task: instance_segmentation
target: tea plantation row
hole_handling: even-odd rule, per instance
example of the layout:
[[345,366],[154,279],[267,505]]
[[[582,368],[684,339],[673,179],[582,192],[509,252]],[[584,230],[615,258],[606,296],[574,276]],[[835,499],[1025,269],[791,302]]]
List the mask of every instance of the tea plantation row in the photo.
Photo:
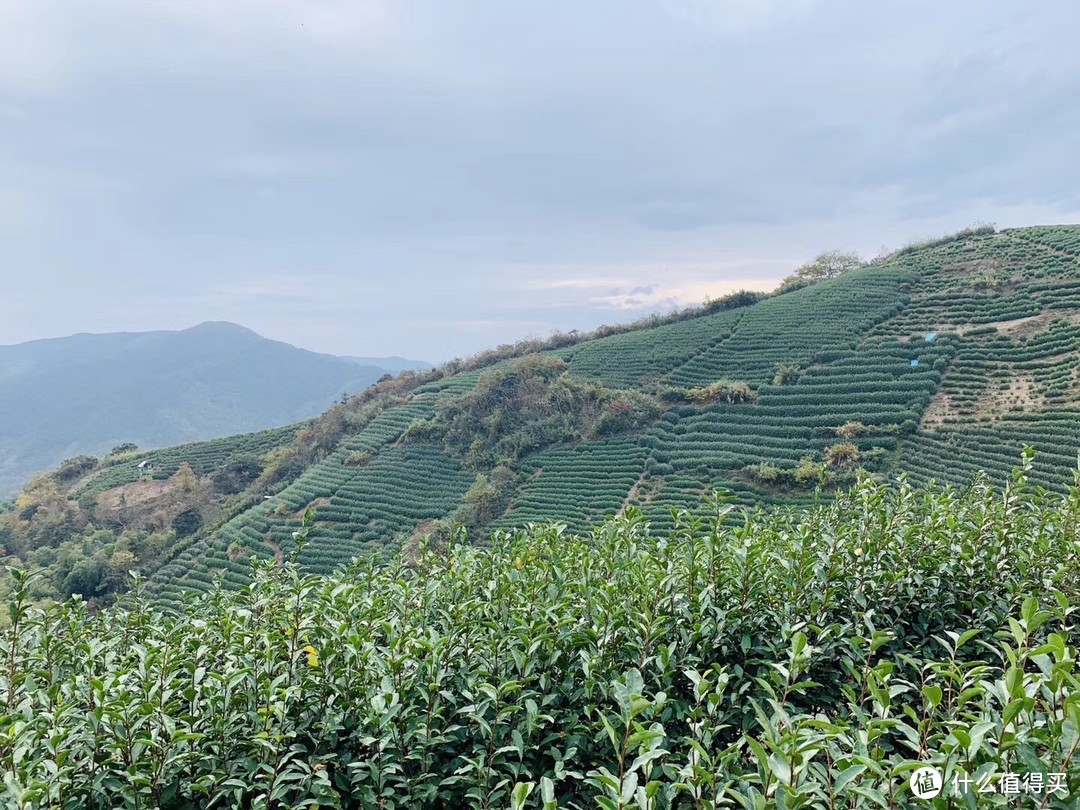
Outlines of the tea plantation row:
[[[828,476],[827,495],[850,480],[852,464],[889,479],[905,471],[915,479],[966,483],[981,469],[1002,480],[1025,444],[1039,447],[1035,478],[1059,491],[1069,483],[1080,441],[1075,426],[1080,407],[1080,324],[1069,307],[1080,282],[1076,246],[1080,227],[975,233],[902,252],[882,263],[743,306],[547,350],[566,361],[569,376],[617,388],[634,388],[661,399],[672,392],[659,419],[634,432],[600,440],[579,438],[546,448],[513,463],[511,487],[501,494],[505,511],[490,525],[505,528],[556,520],[577,531],[599,517],[634,505],[659,528],[673,528],[672,507],[706,515],[701,497],[720,487],[737,504],[785,507],[813,504],[817,482]],[[429,436],[420,447],[402,438],[414,420],[431,419],[439,401],[473,391],[486,369],[476,368],[426,383],[366,423],[286,488],[186,550],[153,581],[172,600],[186,587],[206,588],[218,573],[238,585],[245,579],[246,557],[286,553],[306,507],[317,514],[305,562],[324,572],[357,554],[394,546],[424,522],[453,514],[477,471]],[[745,402],[675,401],[724,379],[751,384]],[[848,464],[793,481],[798,465],[822,466],[829,449],[844,444]]]

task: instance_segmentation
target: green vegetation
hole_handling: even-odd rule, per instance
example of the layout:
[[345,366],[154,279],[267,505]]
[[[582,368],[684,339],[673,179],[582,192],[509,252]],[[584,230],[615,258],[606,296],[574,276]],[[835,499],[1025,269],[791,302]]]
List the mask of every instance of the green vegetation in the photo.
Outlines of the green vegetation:
[[943,374],[941,386],[916,435],[901,441],[899,464],[920,482],[933,478],[961,483],[982,469],[999,481],[1008,473],[1009,461],[1025,443],[1040,447],[1040,462],[1033,473],[1040,484],[1061,490],[1069,485],[1080,443],[1075,426],[1080,413],[1080,289],[1080,268],[1075,249],[1080,227],[1024,228],[995,233],[989,228],[975,229],[963,238],[939,241],[933,249],[906,251],[899,261],[921,275],[904,313],[874,331],[908,332],[920,337],[926,330],[955,330],[956,353]]
[[951,243],[970,240],[974,236],[997,234],[996,226],[991,223],[977,223],[953,233],[946,234],[940,237],[914,241],[885,258],[892,258],[937,247]]
[[138,479],[140,475],[139,465],[145,461],[150,467],[145,476],[158,480],[169,479],[186,463],[197,475],[211,475],[242,460],[264,457],[272,451],[291,443],[302,425],[290,426],[150,451],[126,451],[121,454],[111,454],[86,472],[94,472],[78,483],[73,492],[76,498],[93,495]]
[[495,525],[509,527],[523,525],[530,522],[547,522],[553,514],[574,531],[582,531],[591,523],[620,510],[640,472],[647,453],[635,441],[627,439],[609,439],[603,441],[582,443],[532,456],[528,467],[523,470],[524,481],[506,513]]
[[[129,570],[151,575],[176,554],[180,546],[217,526],[222,517],[238,506],[234,499],[258,478],[269,456],[295,439],[298,427],[294,426],[142,453],[123,447],[102,460],[84,456],[66,461],[52,474],[36,478],[26,486],[10,509],[0,509],[0,552],[32,570],[40,571],[31,591],[35,599],[65,598],[76,592],[97,604],[106,603],[127,587]],[[240,495],[239,506],[247,505],[245,495]],[[0,582],[0,595],[4,595],[6,586]]]
[[[1036,773],[1044,778],[1039,807],[1074,808],[1080,800],[1080,702],[1076,618],[1080,602],[1080,487],[1058,496],[1032,487],[1020,470],[999,490],[981,481],[967,491],[880,485],[864,474],[851,491],[808,511],[739,513],[721,497],[704,503],[709,518],[680,514],[670,531],[654,535],[637,509],[579,536],[542,526],[495,537],[490,547],[428,542],[386,567],[368,559],[335,578],[304,574],[293,562],[314,547],[301,536],[290,559],[257,565],[250,588],[214,591],[161,614],[138,588],[120,607],[92,614],[80,600],[34,608],[26,575],[17,574],[9,622],[0,636],[0,763],[10,808],[379,807],[653,808],[936,807],[914,800],[906,782],[920,763],[940,767],[946,779]],[[975,793],[947,805],[975,807]]]
[[[33,571],[0,581],[0,598],[13,600],[0,649],[0,769],[10,807],[718,807],[911,807],[906,776],[918,761],[938,765],[946,774],[1067,773],[1064,789],[1044,796],[1043,808],[1080,804],[1075,612],[1080,606],[1080,486],[1080,226],[999,231],[983,227],[903,249],[864,266],[823,256],[773,296],[742,293],[641,323],[512,344],[435,369],[385,376],[310,422],[151,452],[118,440],[105,458],[77,454],[0,506],[0,543],[6,566]],[[1011,471],[1027,445],[1041,450]]]
[[360,469],[340,462],[319,465],[281,492],[240,513],[212,535],[205,535],[189,545],[164,567],[155,582],[156,595],[165,600],[178,601],[184,590],[208,589],[217,577],[236,586],[247,582],[251,558],[279,558],[295,548],[294,532],[300,530],[306,504],[315,503],[320,522],[309,530],[310,540],[299,560],[306,569],[327,574],[354,557],[396,547],[405,539],[400,528],[447,516],[463,498],[474,479],[436,446],[410,445],[386,450]]
[[769,298],[745,310],[728,338],[706,348],[669,372],[664,379],[678,386],[703,386],[722,378],[745,381],[754,386],[772,382],[780,364],[795,364],[804,368],[818,353],[856,348],[861,335],[873,326],[902,311],[905,298],[904,289],[915,276],[900,268],[883,266],[852,271],[842,276]]
[[756,393],[746,382],[723,379],[701,387],[694,387],[687,389],[682,389],[666,386],[661,389],[659,394],[662,399],[669,402],[691,403],[701,405],[722,402],[729,404],[740,404],[754,401],[757,397]]
[[911,478],[916,481],[934,480],[962,484],[983,471],[993,480],[1001,482],[1009,453],[1016,454],[1022,447],[1031,445],[1044,448],[1037,460],[1031,477],[1042,485],[1062,492],[1067,487],[1070,473],[1077,465],[1077,450],[1080,446],[1080,411],[1049,411],[1038,414],[1005,414],[999,422],[950,428],[946,431],[925,432],[904,441],[902,451],[906,466],[912,469]]
[[728,310],[650,329],[624,333],[581,344],[569,353],[570,374],[615,387],[653,387],[674,368],[687,362],[697,355],[718,345],[730,337],[735,327],[746,312],[745,308]]
[[514,463],[527,455],[555,444],[595,438],[640,428],[657,417],[660,409],[651,399],[636,391],[615,390],[580,380],[567,374],[568,363],[557,358],[536,355],[507,363],[480,376],[475,390],[440,402],[436,416],[426,423],[415,425],[407,434],[409,438],[442,439],[449,450],[475,469],[487,469],[498,464]]
[[[1001,484],[1024,445],[1040,448],[1032,480],[1061,493],[1071,484],[1080,441],[1080,226],[1000,231],[981,226],[897,251],[863,266],[836,261],[814,279],[771,295],[739,293],[694,308],[629,324],[508,345],[434,369],[382,379],[313,420],[281,430],[151,452],[125,447],[101,461],[75,457],[50,477],[54,490],[32,488],[50,508],[0,515],[0,538],[11,563],[53,568],[44,579],[58,596],[78,555],[54,555],[62,543],[87,533],[100,539],[82,551],[106,571],[113,556],[140,544],[116,545],[124,531],[156,535],[134,567],[147,575],[149,592],[176,602],[184,589],[208,590],[217,578],[237,587],[247,581],[249,558],[287,555],[305,509],[316,514],[303,562],[319,573],[347,565],[355,554],[387,556],[429,531],[444,537],[459,523],[475,532],[557,521],[578,532],[605,515],[637,508],[659,532],[673,529],[672,508],[704,516],[703,497],[720,487],[739,505],[787,508],[825,502],[852,484],[861,470],[886,481],[906,472],[913,481],[967,484],[981,470]],[[188,463],[195,481],[153,494]],[[120,579],[103,577],[95,602],[106,601]]]

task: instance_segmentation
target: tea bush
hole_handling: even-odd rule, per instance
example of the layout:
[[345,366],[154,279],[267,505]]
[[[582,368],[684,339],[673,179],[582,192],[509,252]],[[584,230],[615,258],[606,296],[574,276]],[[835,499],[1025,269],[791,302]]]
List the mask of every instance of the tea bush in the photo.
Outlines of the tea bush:
[[880,484],[863,475],[851,492],[815,509],[767,514],[740,512],[717,496],[709,520],[677,517],[670,532],[657,537],[634,509],[580,537],[548,525],[497,535],[490,546],[427,546],[382,569],[369,560],[331,577],[302,574],[293,561],[258,563],[248,587],[216,590],[164,613],[136,586],[126,605],[93,614],[78,599],[42,609],[27,604],[27,575],[19,572],[0,651],[0,772],[9,808],[384,807],[684,808],[967,807],[1008,804],[1004,794],[941,796],[929,805],[913,800],[907,776],[920,763],[938,766],[946,779],[1041,778],[1043,792],[1024,795],[1032,807],[1076,808],[1080,790],[1076,614],[1080,581],[1080,487],[1052,495],[1029,484],[1022,468],[999,489],[983,481],[964,491]]

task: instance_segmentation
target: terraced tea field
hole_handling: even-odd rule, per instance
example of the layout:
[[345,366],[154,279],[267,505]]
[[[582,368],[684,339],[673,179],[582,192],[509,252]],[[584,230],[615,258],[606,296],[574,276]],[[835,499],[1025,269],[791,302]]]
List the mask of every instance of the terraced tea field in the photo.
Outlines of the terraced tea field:
[[685,362],[676,365],[664,378],[679,386],[703,386],[722,378],[742,380],[757,386],[771,382],[779,364],[802,366],[820,353],[853,348],[862,334],[874,325],[901,311],[905,300],[905,288],[914,275],[900,268],[875,268],[850,272],[841,277],[769,299],[746,309],[730,336],[708,347]]
[[[506,447],[543,447],[539,451],[502,459],[487,453],[469,456],[458,425],[453,446],[433,426],[442,407],[476,391],[484,374],[525,362],[511,354],[494,352],[487,366],[431,377],[357,421],[327,452],[280,492],[250,493],[231,519],[192,543],[154,576],[153,587],[169,600],[221,577],[235,585],[246,580],[250,559],[287,554],[307,508],[317,516],[301,561],[311,571],[328,572],[358,555],[391,551],[428,522],[453,516],[480,472],[493,481],[492,457],[500,466],[499,515],[479,530],[513,529],[527,523],[558,522],[577,532],[611,514],[633,509],[664,531],[715,508],[707,499],[717,489],[725,500],[749,508],[797,508],[831,497],[861,469],[887,479],[906,472],[917,483],[934,479],[964,486],[981,470],[1000,481],[1017,462],[1024,445],[1037,446],[1033,479],[1059,491],[1071,480],[1080,443],[1080,226],[967,233],[898,252],[884,261],[741,306],[677,318],[574,343],[560,342],[542,352],[566,362],[566,391],[626,412],[644,397],[652,403],[646,423],[610,436],[570,427],[556,439],[537,444],[528,434]],[[262,453],[289,443],[297,427],[144,454],[118,461],[83,486],[86,493],[129,481],[140,458],[153,458],[156,475],[169,476],[183,460],[202,475],[243,454]],[[476,437],[500,435],[497,422],[508,416],[479,413]]]
[[570,373],[620,388],[646,387],[667,375],[673,367],[678,367],[701,355],[714,350],[729,338],[748,310],[744,308],[705,316],[688,321],[660,326],[654,329],[624,333],[588,342],[562,354],[570,361]]
[[634,439],[615,439],[600,442],[582,443],[569,448],[549,451],[534,455],[523,466],[524,483],[504,516],[494,523],[494,528],[510,528],[533,522],[562,522],[572,531],[581,532],[599,516],[617,514],[641,474],[647,453]]
[[94,494],[136,480],[140,475],[138,465],[147,460],[152,466],[152,478],[163,479],[173,476],[182,463],[188,463],[197,475],[206,475],[220,469],[232,460],[247,456],[259,457],[274,449],[285,446],[293,441],[301,425],[297,424],[263,431],[156,450],[137,452],[114,460],[106,459],[104,468],[92,475],[75,493],[76,497],[86,494]]
[[245,582],[250,566],[247,558],[280,555],[291,552],[293,533],[301,527],[304,510],[313,506],[317,519],[299,561],[312,572],[328,573],[355,557],[391,544],[425,520],[444,517],[458,504],[474,479],[438,448],[421,445],[388,448],[364,467],[351,467],[339,453],[316,466],[284,490],[225,524],[217,533],[186,550],[161,571],[160,596],[167,600],[177,599],[184,590],[206,590],[218,575],[235,585]]
[[883,335],[936,329],[957,334],[956,351],[915,435],[902,439],[898,465],[916,481],[938,480],[964,485],[981,471],[1000,482],[1015,464],[1021,449],[1029,444],[1038,450],[1032,478],[1058,490],[1072,481],[1080,438],[1080,227],[1018,229],[956,242],[935,251],[914,254],[901,260],[921,272],[904,313],[875,329]]
[[1057,491],[1063,491],[1073,483],[1080,451],[1080,409],[1041,412],[1033,415],[1006,415],[998,422],[952,427],[948,430],[924,431],[900,443],[904,469],[915,483],[934,481],[965,485],[982,472],[1000,484],[1016,464],[1021,451],[1028,445],[1038,450],[1031,476],[1034,482]]

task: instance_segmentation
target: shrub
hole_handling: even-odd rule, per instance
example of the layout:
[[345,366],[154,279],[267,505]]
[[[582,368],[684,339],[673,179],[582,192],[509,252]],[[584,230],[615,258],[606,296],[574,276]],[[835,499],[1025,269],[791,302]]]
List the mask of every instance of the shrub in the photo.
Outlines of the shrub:
[[92,470],[100,463],[96,457],[88,455],[80,455],[63,461],[51,475],[57,482],[69,482],[83,475]]
[[858,421],[849,421],[834,429],[835,435],[841,439],[848,440],[873,433],[874,429]]
[[665,385],[659,385],[656,390],[656,396],[660,401],[673,404],[688,402],[687,389]]
[[845,442],[832,445],[825,450],[824,456],[825,461],[828,466],[844,469],[848,469],[858,464],[861,456],[858,446],[850,442]]
[[304,459],[295,447],[283,447],[267,454],[265,461],[265,468],[258,481],[259,488],[265,488],[270,487],[294,480],[303,473],[306,468],[306,464]]
[[84,558],[75,563],[61,585],[61,590],[66,598],[76,594],[88,599],[97,595],[102,587],[105,574],[106,559],[99,554],[91,558]]
[[504,463],[512,463],[531,453],[555,444],[638,429],[659,416],[661,410],[650,397],[635,391],[611,389],[566,375],[567,363],[561,359],[531,355],[480,375],[476,390],[439,403],[435,418],[412,424],[405,435],[411,441],[442,440],[447,451],[461,458],[474,469],[483,470]]
[[797,366],[782,364],[778,364],[772,381],[773,385],[779,386],[783,386],[797,381],[801,373],[801,369]]
[[764,293],[741,290],[721,297],[707,299],[703,307],[703,312],[707,314],[749,306],[762,300],[766,297]]
[[746,382],[723,379],[714,382],[704,387],[697,387],[689,389],[686,393],[686,399],[698,405],[716,403],[738,404],[754,401],[757,397],[756,393]]
[[763,483],[772,484],[779,482],[785,476],[785,472],[780,468],[768,462],[764,461],[758,464],[747,466],[744,470],[753,478]]
[[802,458],[796,467],[793,472],[793,477],[796,483],[805,486],[817,483],[822,484],[826,481],[825,464],[820,462],[816,461],[812,455],[807,455]]
[[304,576],[289,560],[259,563],[251,588],[213,592],[178,613],[159,613],[137,586],[126,608],[93,613],[80,601],[32,607],[29,577],[16,571],[9,626],[0,632],[0,726],[4,735],[6,797],[14,807],[436,807],[916,807],[906,782],[918,763],[939,767],[945,779],[1034,773],[1044,778],[1043,807],[1072,808],[1080,797],[1080,764],[1075,757],[1080,710],[1074,611],[1080,586],[1080,490],[1058,499],[1034,488],[1018,473],[999,490],[982,481],[964,492],[882,486],[863,476],[852,493],[806,513],[735,516],[721,497],[708,505],[714,517],[703,524],[684,515],[671,536],[654,537],[634,509],[581,538],[550,526],[497,536],[490,548],[420,543],[413,558],[381,567],[365,562],[340,577]]
[[180,487],[183,492],[188,493],[192,492],[197,485],[198,479],[193,469],[187,461],[181,463],[172,478]]
[[635,430],[652,421],[660,415],[660,410],[651,398],[633,391],[622,391],[609,397],[592,431],[595,436],[606,436]]
[[263,464],[259,459],[253,456],[242,456],[230,460],[212,476],[212,482],[215,490],[223,494],[236,494],[243,491],[258,479],[263,470]]
[[478,474],[473,484],[465,494],[462,500],[462,504],[455,513],[453,523],[473,527],[489,523],[505,509],[510,487],[517,477],[508,466],[500,466],[490,475]]

